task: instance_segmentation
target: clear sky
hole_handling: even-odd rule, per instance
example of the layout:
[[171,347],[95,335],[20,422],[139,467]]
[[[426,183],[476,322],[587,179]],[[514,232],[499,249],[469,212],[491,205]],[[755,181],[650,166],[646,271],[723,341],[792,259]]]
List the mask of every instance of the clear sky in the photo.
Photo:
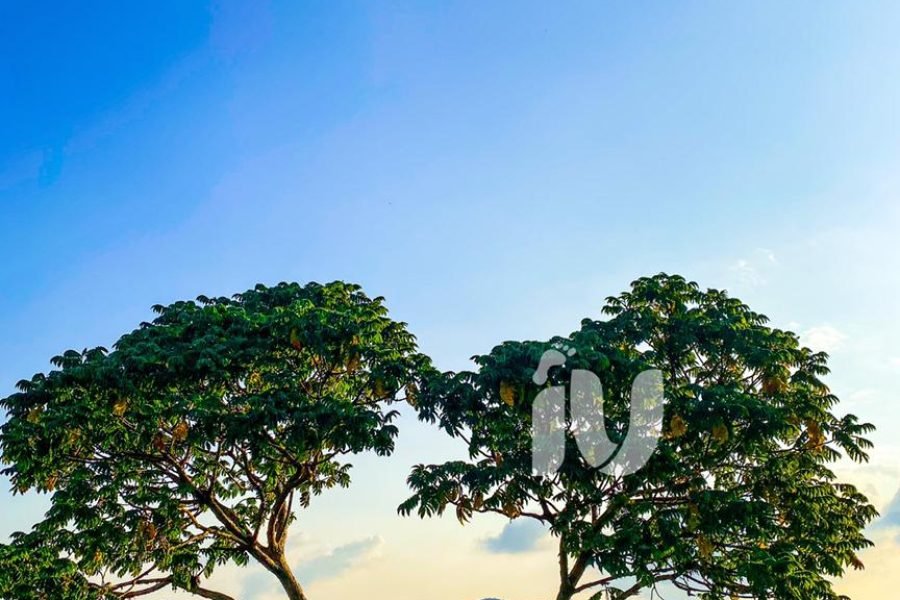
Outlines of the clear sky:
[[[405,2],[111,2],[53,3],[6,1],[0,7],[0,395],[11,392],[15,381],[48,368],[48,358],[65,349],[108,344],[150,316],[149,306],[183,298],[239,292],[259,282],[347,279],[386,297],[395,317],[406,320],[439,366],[456,369],[503,339],[542,338],[570,331],[638,276],[664,271],[681,273],[705,286],[724,287],[832,356],[831,385],[847,410],[879,425],[873,461],[865,467],[840,466],[841,475],[862,485],[885,515],[870,532],[879,545],[862,556],[869,568],[839,584],[857,600],[881,600],[900,588],[900,473],[899,227],[900,223],[900,4],[889,2],[570,2]],[[420,599],[424,588],[434,600],[540,600],[553,586],[554,558],[542,533],[483,518],[463,530],[452,518],[422,523],[394,516],[409,465],[460,451],[437,433],[405,417],[398,455],[388,461],[360,457],[353,488],[331,496],[295,525],[300,538],[292,553],[315,598]],[[8,496],[0,490],[0,539],[40,515],[42,500]],[[226,572],[227,586],[249,600],[279,597],[259,573]]]

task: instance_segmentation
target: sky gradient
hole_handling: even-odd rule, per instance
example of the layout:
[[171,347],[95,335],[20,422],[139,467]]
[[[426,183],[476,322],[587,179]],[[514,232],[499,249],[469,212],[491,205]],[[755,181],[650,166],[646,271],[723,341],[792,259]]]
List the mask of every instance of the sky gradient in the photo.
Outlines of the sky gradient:
[[[861,556],[869,568],[839,584],[857,600],[882,600],[900,587],[900,306],[900,246],[900,76],[899,4],[887,2],[619,3],[372,3],[244,2],[50,3],[13,1],[0,4],[0,318],[0,395],[66,349],[107,345],[151,316],[149,306],[179,299],[236,293],[261,282],[349,279],[386,298],[393,316],[406,321],[441,368],[458,369],[502,340],[565,335],[636,277],[666,270],[732,293],[832,357],[830,383],[846,410],[878,425],[871,463],[839,466],[842,476],[861,485],[884,515],[870,530],[877,547]],[[540,600],[553,588],[555,563],[546,534],[485,517],[462,529],[453,518],[424,522],[396,517],[409,465],[462,452],[439,433],[404,416],[397,454],[389,460],[359,457],[351,490],[331,493],[295,524],[292,557],[316,598],[369,597],[376,600],[463,600]],[[0,481],[0,539],[40,516],[43,501],[32,496],[12,498]],[[247,600],[278,599],[277,590],[258,572],[225,571],[224,585]]]

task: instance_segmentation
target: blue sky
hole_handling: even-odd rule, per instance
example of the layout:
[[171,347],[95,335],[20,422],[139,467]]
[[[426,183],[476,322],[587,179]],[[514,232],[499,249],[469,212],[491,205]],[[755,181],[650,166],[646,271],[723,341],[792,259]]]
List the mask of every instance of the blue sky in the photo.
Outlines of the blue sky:
[[[665,270],[731,291],[833,355],[833,385],[850,409],[881,426],[871,466],[846,470],[884,508],[900,486],[897,325],[900,134],[900,46],[896,34],[900,6],[890,2],[616,3],[428,3],[188,2],[47,4],[13,1],[0,5],[0,312],[0,394],[66,348],[108,344],[149,316],[150,305],[198,295],[231,294],[261,282],[348,279],[386,297],[395,315],[407,321],[442,367],[455,368],[503,339],[565,334],[636,277]],[[447,599],[476,594],[525,599],[536,584],[512,575],[538,559],[539,545],[528,535],[528,550],[490,557],[490,540],[503,535],[502,521],[467,528],[394,521],[408,462],[455,451],[437,433],[404,420],[406,441],[387,464],[361,459],[357,486],[322,510],[303,543],[314,566],[348,548],[387,575],[402,560],[424,560],[414,549],[441,542],[474,560],[496,560],[494,588],[448,580]],[[866,579],[847,583],[862,599],[879,597],[873,582],[897,582],[887,540]],[[31,499],[12,500],[0,492],[0,536],[37,511]],[[355,589],[352,577],[321,577],[321,590],[342,596]],[[337,515],[346,523],[328,547],[326,520]],[[383,587],[384,597],[403,598],[401,591]],[[422,578],[441,577],[422,562]],[[361,498],[374,499],[365,510],[353,510]]]

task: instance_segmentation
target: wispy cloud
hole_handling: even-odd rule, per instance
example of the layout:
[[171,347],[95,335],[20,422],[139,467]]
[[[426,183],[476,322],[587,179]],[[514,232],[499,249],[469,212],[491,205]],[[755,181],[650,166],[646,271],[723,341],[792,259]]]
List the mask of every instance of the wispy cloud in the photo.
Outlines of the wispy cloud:
[[879,397],[879,391],[871,388],[862,388],[851,393],[845,398],[849,401],[855,404],[866,402],[869,402]]
[[771,250],[763,248],[756,248],[751,256],[739,258],[727,268],[740,285],[748,287],[755,287],[767,284],[767,279],[765,275],[766,270],[773,266],[779,264],[774,254]]
[[539,523],[531,519],[521,519],[523,520],[512,521],[505,525],[499,535],[484,540],[484,546],[487,551],[496,554],[514,554],[528,552],[535,549],[546,532],[545,528]]
[[801,334],[801,340],[813,350],[818,351],[833,352],[839,349],[843,344],[847,337],[843,332],[828,324],[812,327]]
[[326,554],[311,559],[301,563],[298,567],[298,573],[301,580],[307,583],[336,577],[360,564],[375,555],[383,542],[379,535],[352,542],[335,548]]
[[898,490],[894,497],[882,513],[881,517],[876,521],[874,526],[877,528],[900,528],[900,490]]

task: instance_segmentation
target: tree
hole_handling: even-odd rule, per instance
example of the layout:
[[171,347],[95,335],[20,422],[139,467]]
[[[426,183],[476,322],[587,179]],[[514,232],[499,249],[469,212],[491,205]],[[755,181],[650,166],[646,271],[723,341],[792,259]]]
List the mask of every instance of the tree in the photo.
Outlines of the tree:
[[13,599],[126,599],[175,588],[214,600],[229,600],[228,595],[205,588],[205,582],[219,564],[257,562],[277,578],[291,600],[307,598],[285,557],[285,547],[295,514],[325,489],[350,484],[348,455],[369,450],[383,456],[392,452],[397,431],[389,404],[415,389],[418,370],[426,364],[404,324],[389,319],[382,298],[369,299],[358,286],[338,282],[329,284],[260,286],[231,298],[207,298],[154,307],[159,316],[118,340],[112,352],[102,348],[67,352],[51,361],[58,369],[18,383],[20,391],[0,401],[9,418],[0,431],[3,471],[19,494],[31,490],[51,494],[51,508],[31,532],[14,534],[12,544],[0,547],[0,597]]
[[[417,406],[420,416],[467,443],[471,460],[415,466],[408,480],[414,494],[398,508],[402,514],[439,515],[451,506],[462,523],[474,513],[493,513],[541,521],[558,540],[559,600],[588,592],[592,598],[629,598],[664,581],[694,595],[712,599],[736,598],[785,599],[837,598],[827,577],[840,576],[847,567],[863,568],[855,552],[870,545],[861,531],[877,514],[864,495],[836,478],[827,466],[843,455],[864,462],[870,443],[861,436],[874,428],[851,415],[837,416],[831,411],[838,400],[820,378],[827,373],[827,356],[802,347],[795,334],[766,326],[767,319],[722,291],[704,290],[680,277],[662,274],[634,281],[630,291],[608,299],[603,310],[609,320],[584,320],[578,332],[546,342],[507,342],[474,359],[477,371],[431,375],[422,387]],[[665,394],[662,438],[645,467],[630,475],[609,474],[588,464],[569,435],[561,469],[548,477],[531,473],[532,402],[542,388],[531,380],[537,364],[548,347],[566,351],[566,365],[551,370],[546,385],[565,385],[574,369],[590,369],[602,380],[607,434],[619,444],[628,432],[630,387],[638,374],[649,369],[661,369]]]

